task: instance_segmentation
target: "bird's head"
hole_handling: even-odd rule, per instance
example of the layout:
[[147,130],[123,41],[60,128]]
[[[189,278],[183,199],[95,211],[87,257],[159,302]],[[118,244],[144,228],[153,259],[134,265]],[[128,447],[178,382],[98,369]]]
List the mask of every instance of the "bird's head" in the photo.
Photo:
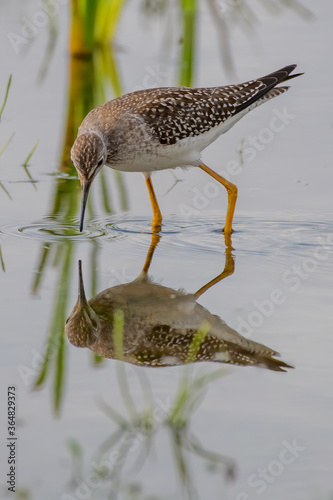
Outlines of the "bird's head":
[[97,133],[91,132],[90,132],[79,135],[76,139],[71,150],[71,159],[78,173],[82,188],[82,199],[80,225],[80,231],[82,231],[85,211],[89,190],[93,180],[106,162],[107,152],[105,144],[102,138]]
[[65,329],[66,334],[70,342],[77,347],[88,347],[95,343],[101,331],[101,323],[99,318],[86,299],[82,275],[81,261],[79,261],[79,277],[78,296],[78,300],[66,322]]

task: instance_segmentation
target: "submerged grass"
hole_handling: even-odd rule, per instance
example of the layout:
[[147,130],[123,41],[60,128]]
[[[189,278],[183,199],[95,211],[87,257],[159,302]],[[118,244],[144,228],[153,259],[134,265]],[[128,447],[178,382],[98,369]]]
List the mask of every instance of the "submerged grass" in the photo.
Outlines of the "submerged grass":
[[[224,375],[225,371],[220,369],[213,372],[205,373],[198,376],[193,376],[193,370],[185,367],[178,390],[174,395],[173,401],[168,408],[163,405],[163,415],[159,400],[155,408],[153,393],[147,378],[142,379],[142,373],[146,373],[139,369],[134,369],[143,391],[145,404],[143,411],[137,407],[131,392],[133,384],[133,374],[129,377],[127,373],[128,365],[122,362],[117,362],[117,375],[119,387],[126,411],[125,416],[100,398],[97,403],[103,413],[115,423],[116,429],[102,442],[94,456],[94,473],[99,474],[100,479],[110,483],[110,498],[116,497],[121,492],[125,493],[130,486],[127,479],[122,479],[122,469],[131,467],[130,477],[137,474],[144,465],[152,448],[154,437],[165,428],[169,431],[170,440],[175,471],[179,478],[182,489],[186,491],[188,498],[196,498],[196,480],[192,472],[191,460],[194,456],[208,464],[211,472],[220,473],[228,479],[234,479],[236,466],[232,459],[204,447],[193,433],[189,430],[192,417],[199,403],[203,398],[203,393],[211,382]],[[76,485],[80,486],[84,474],[81,466],[79,473],[75,469],[78,460],[82,455],[82,451],[80,446],[77,442],[74,450],[70,447],[73,465],[72,476]],[[107,462],[109,456],[117,456],[116,463],[107,471],[101,466]],[[80,449],[80,457],[75,452]]]

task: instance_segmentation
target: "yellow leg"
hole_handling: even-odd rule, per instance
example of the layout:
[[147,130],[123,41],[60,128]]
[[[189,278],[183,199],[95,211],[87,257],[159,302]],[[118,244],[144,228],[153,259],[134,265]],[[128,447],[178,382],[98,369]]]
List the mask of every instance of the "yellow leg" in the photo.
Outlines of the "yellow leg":
[[203,293],[204,293],[214,285],[218,283],[224,279],[225,278],[233,274],[234,272],[235,266],[235,262],[232,253],[232,248],[228,245],[225,250],[225,264],[223,272],[217,276],[217,277],[210,281],[198,290],[194,295],[197,300]]
[[156,247],[160,240],[160,235],[154,234],[152,234],[152,238],[151,242],[142,271],[141,273],[145,275],[147,275],[153,256]]
[[155,194],[150,176],[149,178],[146,178],[146,183],[148,190],[151,203],[152,204],[153,214],[152,226],[153,232],[160,232],[161,230],[162,217]]
[[221,176],[204,164],[203,163],[198,166],[226,188],[228,195],[228,205],[226,218],[224,230],[224,233],[230,234],[232,231],[232,224],[235,207],[237,199],[237,187],[233,184]]

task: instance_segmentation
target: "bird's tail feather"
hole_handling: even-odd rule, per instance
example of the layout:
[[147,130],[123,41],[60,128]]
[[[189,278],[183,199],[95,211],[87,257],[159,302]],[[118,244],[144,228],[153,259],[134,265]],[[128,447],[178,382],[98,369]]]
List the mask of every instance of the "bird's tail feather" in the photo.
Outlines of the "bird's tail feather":
[[298,73],[291,76],[291,72],[295,69],[297,65],[296,64],[287,66],[265,76],[259,78],[254,82],[259,82],[262,84],[262,88],[251,98],[242,102],[237,106],[236,111],[237,114],[246,109],[247,108],[253,109],[252,105],[257,102],[261,104],[265,100],[267,100],[263,98],[267,96],[268,99],[275,97],[281,93],[285,92],[289,87],[286,86],[282,87],[277,87],[278,84],[282,83],[298,76],[302,75],[304,73]]

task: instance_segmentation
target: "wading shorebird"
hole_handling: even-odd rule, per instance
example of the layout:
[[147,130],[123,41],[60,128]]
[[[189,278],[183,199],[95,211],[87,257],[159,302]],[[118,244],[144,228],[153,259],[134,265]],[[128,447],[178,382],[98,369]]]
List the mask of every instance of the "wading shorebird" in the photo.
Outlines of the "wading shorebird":
[[[210,313],[207,309],[197,303],[197,299],[210,288],[234,272],[234,262],[230,247],[225,250],[225,266],[222,273],[202,287],[195,294],[190,294],[154,283],[148,276],[148,272],[155,248],[159,240],[159,235],[153,234],[152,240],[142,272],[134,281],[106,289],[88,301],[85,295],[82,275],[81,262],[79,262],[79,286],[78,301],[66,322],[65,331],[70,342],[77,347],[87,347],[100,356],[121,360],[135,365],[156,367],[180,365],[205,361],[209,361],[239,365],[252,365],[276,371],[284,371],[292,366],[274,357],[279,355],[276,351],[244,337],[230,327],[219,317]],[[115,318],[120,313],[124,319],[121,331],[116,331]]]
[[226,132],[247,113],[267,101],[287,91],[290,87],[277,85],[302,74],[290,74],[297,65],[289,65],[266,76],[243,83],[221,87],[203,88],[171,87],[149,89],[126,94],[110,101],[92,110],[85,118],[79,128],[78,135],[70,152],[83,189],[80,226],[82,232],[85,211],[89,190],[94,179],[104,165],[120,171],[141,172],[145,178],[153,210],[152,228],[154,233],[161,230],[162,217],[152,185],[151,174],[155,171],[180,167],[199,167],[223,185],[228,192],[228,204],[224,232],[230,235],[237,196],[237,187],[202,163],[201,152],[221,135]]

